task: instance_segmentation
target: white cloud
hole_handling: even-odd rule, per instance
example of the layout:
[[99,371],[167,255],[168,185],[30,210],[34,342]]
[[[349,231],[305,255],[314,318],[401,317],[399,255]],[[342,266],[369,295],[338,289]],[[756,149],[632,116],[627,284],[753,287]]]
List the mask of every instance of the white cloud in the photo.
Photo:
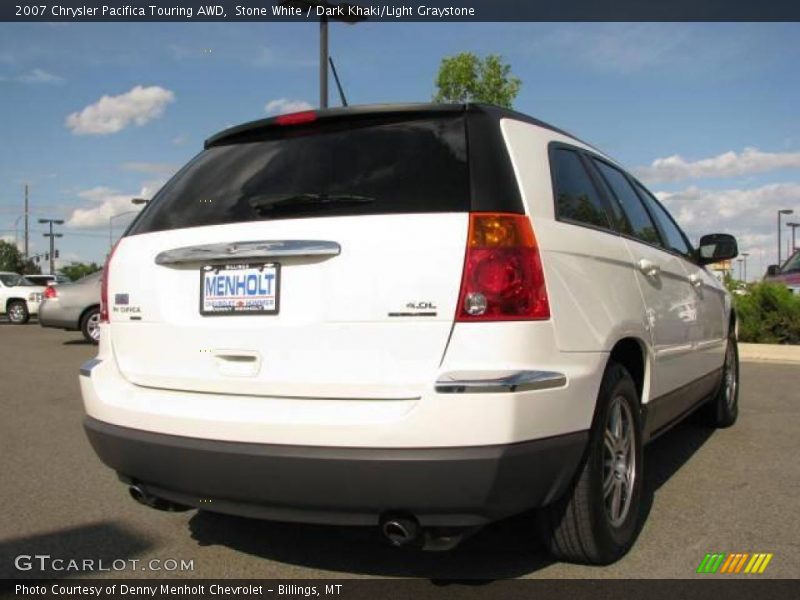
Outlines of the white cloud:
[[16,78],[19,82],[31,84],[59,84],[64,82],[63,78],[39,68],[34,68],[29,72],[21,75]]
[[279,98],[267,102],[264,109],[267,114],[275,115],[280,114],[310,110],[314,107],[306,101],[298,100],[292,100],[285,98]]
[[108,228],[110,217],[128,212],[125,216],[113,221],[114,227],[120,227],[128,223],[143,206],[134,204],[130,201],[135,197],[150,198],[158,188],[160,184],[156,181],[144,183],[138,193],[122,193],[117,190],[103,186],[99,186],[79,192],[78,196],[86,202],[86,206],[75,209],[67,220],[66,227],[83,228]]
[[785,168],[800,168],[800,152],[763,152],[755,148],[747,147],[740,153],[729,151],[710,158],[688,161],[678,154],[656,159],[648,166],[638,168],[633,171],[644,181],[650,183],[665,183],[693,179],[734,177],[755,174]]
[[179,134],[172,139],[172,144],[178,146],[180,146],[184,144],[188,141],[189,137],[188,135],[184,134]]
[[141,126],[152,120],[162,116],[167,105],[175,100],[175,96],[173,92],[159,86],[144,87],[139,85],[127,92],[116,96],[104,95],[99,101],[86,107],[81,111],[70,114],[66,120],[66,125],[75,135],[104,135],[119,132],[131,124]]
[[[725,189],[721,190],[703,189],[693,186],[677,192],[660,192],[656,194],[664,203],[695,244],[700,236],[707,233],[722,232],[731,233],[737,237],[741,252],[750,252],[754,260],[760,260],[760,275],[767,265],[775,262],[777,253],[776,214],[777,209],[794,209],[796,220],[800,218],[800,183],[776,183],[749,189]],[[782,231],[784,243],[789,230]],[[787,252],[785,246],[781,252]]]

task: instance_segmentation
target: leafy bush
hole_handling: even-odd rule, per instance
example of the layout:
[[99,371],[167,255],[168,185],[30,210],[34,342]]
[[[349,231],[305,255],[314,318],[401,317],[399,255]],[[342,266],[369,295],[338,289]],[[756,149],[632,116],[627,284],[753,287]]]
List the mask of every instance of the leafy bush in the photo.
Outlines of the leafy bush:
[[793,294],[785,285],[773,283],[762,282],[748,285],[746,294],[733,295],[739,326],[739,340],[743,342],[789,344],[800,344],[800,296]]

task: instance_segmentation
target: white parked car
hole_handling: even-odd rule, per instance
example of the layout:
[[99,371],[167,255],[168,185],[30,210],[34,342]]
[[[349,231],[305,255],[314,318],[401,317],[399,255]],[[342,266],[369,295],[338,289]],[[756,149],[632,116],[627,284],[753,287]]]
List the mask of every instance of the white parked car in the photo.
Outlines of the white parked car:
[[297,113],[243,125],[220,133],[153,198],[116,246],[104,270],[99,353],[79,371],[89,438],[101,460],[119,473],[139,502],[160,508],[188,507],[276,520],[379,526],[391,542],[444,549],[486,523],[538,507],[546,546],[559,559],[606,564],[621,557],[633,544],[642,518],[643,445],[699,407],[713,426],[730,426],[737,417],[738,373],[735,317],[728,294],[704,264],[736,257],[736,240],[725,234],[706,235],[696,251],[666,210],[635,178],[598,150],[557,129],[522,114],[489,106],[469,105],[392,105]]
[[27,279],[23,276],[12,272],[0,272],[0,316],[5,316],[13,324],[26,324],[30,317],[37,314],[45,286],[37,285]]

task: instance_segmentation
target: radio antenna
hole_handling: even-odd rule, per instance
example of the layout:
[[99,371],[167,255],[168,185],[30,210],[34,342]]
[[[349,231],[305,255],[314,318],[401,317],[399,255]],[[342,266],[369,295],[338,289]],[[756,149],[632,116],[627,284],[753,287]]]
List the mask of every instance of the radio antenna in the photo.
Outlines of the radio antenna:
[[329,56],[328,60],[337,86],[341,101],[342,105],[346,108],[348,105],[342,86],[335,67],[333,59]]

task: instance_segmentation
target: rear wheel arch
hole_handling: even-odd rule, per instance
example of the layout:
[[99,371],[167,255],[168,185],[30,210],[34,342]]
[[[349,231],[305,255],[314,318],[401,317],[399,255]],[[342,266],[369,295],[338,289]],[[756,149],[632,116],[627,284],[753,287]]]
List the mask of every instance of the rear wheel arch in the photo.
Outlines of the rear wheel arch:
[[10,304],[17,301],[22,302],[27,306],[27,302],[25,298],[19,297],[8,297],[3,305],[3,309],[6,313]]
[[633,337],[626,337],[617,341],[609,354],[608,363],[614,362],[624,367],[634,380],[640,405],[647,401],[650,376],[646,345],[641,339]]
[[99,303],[98,303],[89,306],[83,310],[79,317],[77,325],[79,329],[82,325],[84,320],[89,313],[93,310],[101,308]]

